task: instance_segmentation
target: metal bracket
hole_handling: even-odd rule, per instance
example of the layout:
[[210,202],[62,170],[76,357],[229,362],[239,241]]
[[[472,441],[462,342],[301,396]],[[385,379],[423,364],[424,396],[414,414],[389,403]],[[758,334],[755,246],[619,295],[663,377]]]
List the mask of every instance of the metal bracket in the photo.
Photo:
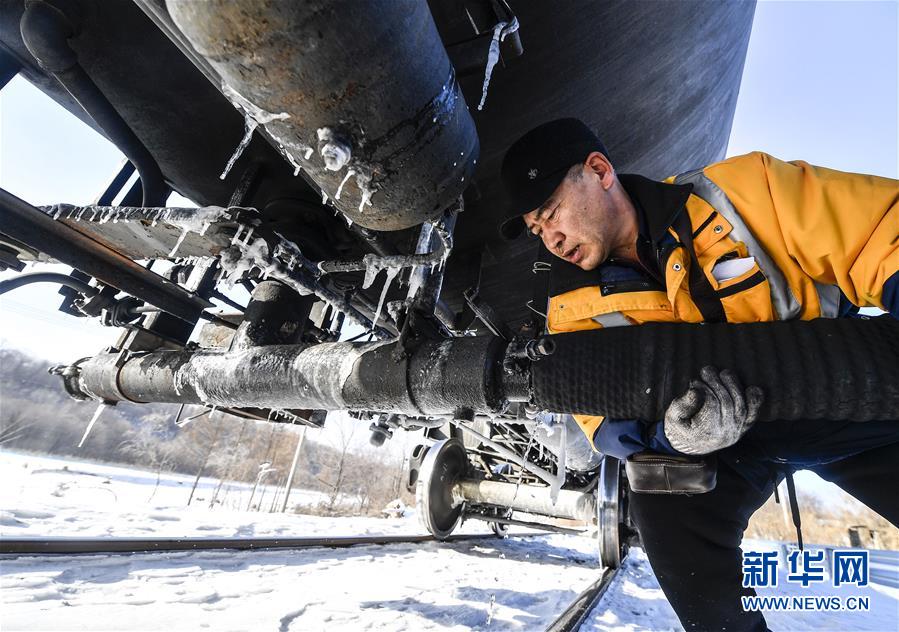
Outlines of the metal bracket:
[[474,286],[463,291],[463,296],[468,306],[474,313],[477,318],[495,335],[502,338],[507,341],[511,341],[513,337],[513,333],[508,326],[490,305],[479,297],[479,286]]

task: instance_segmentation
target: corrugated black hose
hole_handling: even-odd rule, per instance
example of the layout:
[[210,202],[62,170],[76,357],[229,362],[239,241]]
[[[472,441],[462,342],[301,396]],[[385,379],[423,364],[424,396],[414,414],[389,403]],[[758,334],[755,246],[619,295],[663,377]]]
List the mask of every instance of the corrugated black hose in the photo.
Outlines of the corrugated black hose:
[[556,352],[532,365],[533,397],[539,408],[561,413],[600,415],[624,419],[661,420],[670,401],[683,394],[705,365],[734,371],[744,386],[756,385],[764,389],[765,399],[758,420],[899,420],[899,321],[887,316],[874,318],[854,318],[736,324],[730,323],[699,324],[659,323],[578,332],[552,336]]

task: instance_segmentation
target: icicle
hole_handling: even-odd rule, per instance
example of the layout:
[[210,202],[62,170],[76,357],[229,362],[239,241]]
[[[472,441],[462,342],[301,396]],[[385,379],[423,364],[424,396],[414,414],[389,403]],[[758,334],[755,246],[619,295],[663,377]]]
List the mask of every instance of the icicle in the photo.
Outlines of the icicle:
[[567,425],[564,416],[559,416],[560,439],[558,457],[556,478],[550,487],[550,497],[554,506],[556,502],[561,488],[565,481],[566,477],[567,445]]
[[176,243],[170,253],[169,252],[168,258],[173,258],[182,244],[187,235],[190,231],[190,227],[184,227]]
[[221,181],[225,179],[237,160],[249,144],[252,138],[253,133],[259,124],[249,114],[245,114],[245,134],[230,158],[220,176]]
[[379,265],[377,256],[369,254],[363,257],[363,264],[366,266],[362,289],[367,289],[371,286],[383,266]]
[[386,306],[388,314],[394,322],[398,322],[400,313],[405,306],[405,302],[401,300],[397,300],[393,301],[387,302]]
[[359,172],[356,176],[356,182],[361,194],[361,200],[358,209],[360,213],[362,213],[365,205],[371,206],[371,199],[376,190],[371,188],[371,176]]
[[[295,159],[291,152],[285,150],[285,154],[287,158],[289,163],[294,167],[294,171],[293,175],[297,176],[301,170],[301,166]],[[279,148],[283,149],[283,145]]]
[[104,410],[110,406],[104,402],[101,402],[98,406],[91,419],[79,443],[78,442],[78,447],[81,448],[91,431],[95,424],[98,420]]
[[231,240],[230,244],[235,245],[240,237],[245,227],[243,224],[239,224],[235,233]]
[[52,216],[53,220],[58,220],[62,213],[62,205],[56,204],[54,212]]
[[506,36],[518,30],[519,26],[517,18],[513,18],[511,23],[503,21],[495,25],[492,39],[489,47],[488,56],[485,69],[485,75],[482,90],[482,96],[477,110],[482,110],[486,101],[488,89],[492,73],[495,66],[499,59],[500,49],[500,44]]
[[184,227],[176,243],[171,251],[168,256],[169,258],[173,258],[182,244],[187,235],[190,231],[190,228]]
[[254,231],[254,227],[252,226],[251,226],[248,231],[242,242],[242,246],[245,248],[248,247],[249,241]]
[[334,197],[335,200],[339,200],[343,188],[346,183],[356,172],[352,169],[348,169],[345,176],[338,187]]
[[227,164],[219,179],[224,180],[234,164],[251,140],[254,131],[258,125],[264,125],[275,120],[284,120],[290,117],[286,112],[274,114],[260,108],[238,93],[228,85],[222,85],[222,92],[232,103],[236,107],[242,110],[245,114],[245,135]]
[[368,289],[373,283],[382,268],[375,266],[370,266],[366,268],[362,289]]
[[327,205],[329,201],[329,198],[327,194],[323,189],[322,192],[322,205]]
[[398,273],[400,269],[399,267],[388,267],[386,270],[386,274],[382,290],[376,310],[372,324],[371,332],[375,331],[385,299],[391,283]]

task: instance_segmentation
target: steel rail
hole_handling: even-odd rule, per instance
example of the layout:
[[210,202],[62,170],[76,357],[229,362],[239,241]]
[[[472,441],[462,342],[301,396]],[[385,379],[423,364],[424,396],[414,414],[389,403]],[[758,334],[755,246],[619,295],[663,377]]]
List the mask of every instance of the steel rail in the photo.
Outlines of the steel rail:
[[[437,541],[432,535],[382,535],[378,536],[292,537],[282,538],[209,538],[203,537],[161,538],[74,538],[60,537],[46,538],[32,537],[0,539],[0,554],[15,555],[43,555],[117,553],[134,553],[224,549],[233,550],[255,550],[321,548],[342,548],[361,545],[380,545]],[[496,539],[495,534],[464,534],[447,537],[443,541],[458,541],[478,539]],[[517,533],[505,537],[526,537],[541,536],[546,534]]]
[[546,632],[576,632],[586,620],[590,613],[597,605],[621,567],[616,568],[605,568],[598,579],[576,597],[562,614],[546,628]]

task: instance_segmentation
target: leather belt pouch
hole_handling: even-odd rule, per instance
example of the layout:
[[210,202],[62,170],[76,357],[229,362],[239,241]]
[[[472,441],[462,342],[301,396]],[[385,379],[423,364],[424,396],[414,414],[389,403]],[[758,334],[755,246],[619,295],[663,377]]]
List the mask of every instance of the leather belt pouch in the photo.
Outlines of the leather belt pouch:
[[705,493],[716,488],[717,461],[714,455],[695,457],[680,456],[647,452],[642,452],[631,456],[624,462],[629,486],[633,492],[652,494],[696,494]]

